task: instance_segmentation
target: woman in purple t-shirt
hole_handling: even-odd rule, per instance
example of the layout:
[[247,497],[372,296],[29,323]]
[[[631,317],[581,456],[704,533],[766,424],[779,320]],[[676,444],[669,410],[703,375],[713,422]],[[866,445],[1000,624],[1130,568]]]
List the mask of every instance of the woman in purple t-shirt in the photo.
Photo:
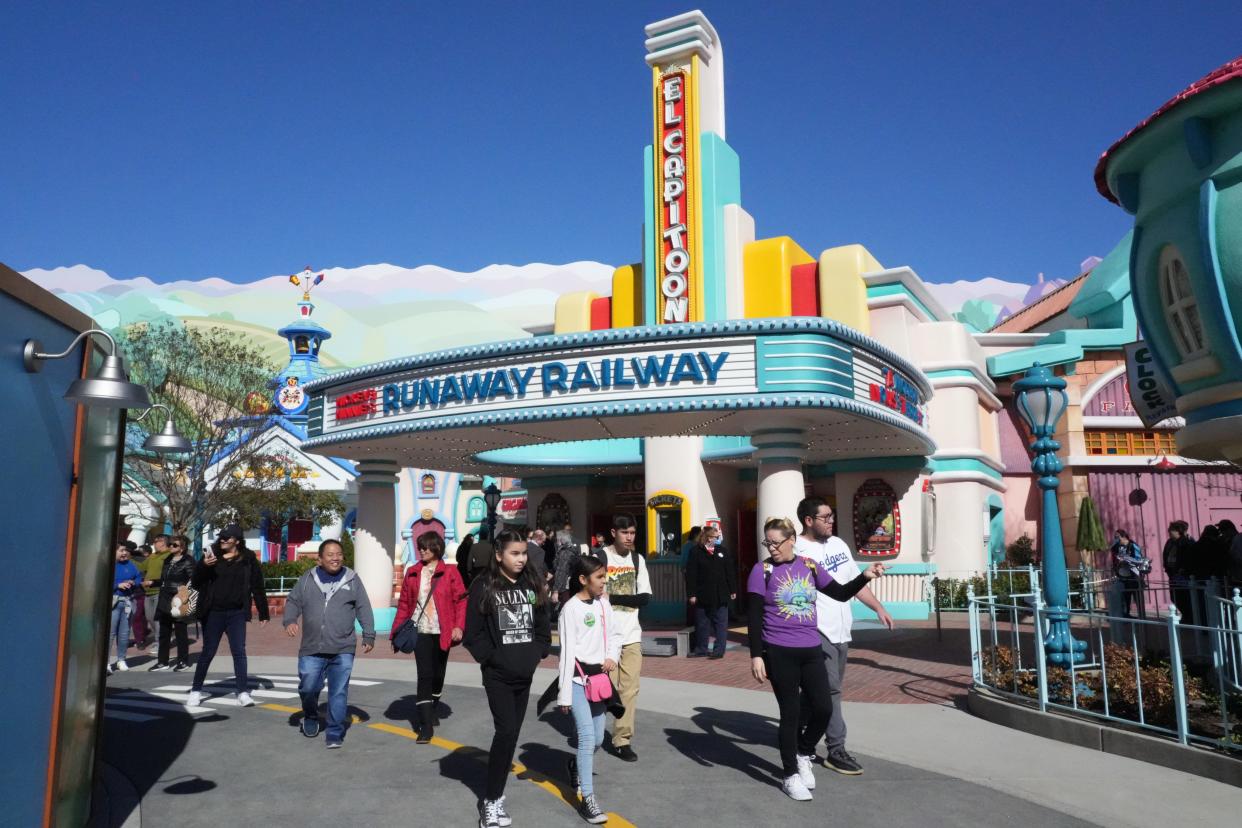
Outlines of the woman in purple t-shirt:
[[849,600],[872,580],[884,574],[884,564],[873,564],[848,583],[837,583],[829,573],[795,552],[796,529],[788,519],[776,518],[766,520],[764,546],[772,557],[755,565],[748,578],[749,636],[753,675],[760,684],[770,678],[780,712],[778,741],[783,765],[783,791],[794,800],[811,800],[815,781],[812,770],[815,743],[799,744],[798,722],[801,696],[808,699],[812,716],[803,733],[819,735],[826,728],[831,711],[828,679],[817,626],[816,595],[820,591],[839,601]]

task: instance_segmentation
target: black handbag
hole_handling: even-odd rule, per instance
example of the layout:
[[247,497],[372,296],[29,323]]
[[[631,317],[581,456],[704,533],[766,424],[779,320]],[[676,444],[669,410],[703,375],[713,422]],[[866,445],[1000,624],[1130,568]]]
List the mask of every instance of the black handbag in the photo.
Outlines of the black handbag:
[[418,636],[417,625],[425,612],[427,604],[433,600],[434,594],[442,574],[438,572],[433,575],[433,583],[426,599],[419,608],[418,616],[407,619],[398,630],[390,634],[390,641],[394,649],[405,654],[412,653],[415,649]]

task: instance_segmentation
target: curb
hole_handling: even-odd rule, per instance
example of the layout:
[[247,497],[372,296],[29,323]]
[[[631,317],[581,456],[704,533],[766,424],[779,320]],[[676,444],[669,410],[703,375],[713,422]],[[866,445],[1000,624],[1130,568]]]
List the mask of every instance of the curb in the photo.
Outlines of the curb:
[[1242,788],[1242,760],[1196,747],[1187,747],[1164,739],[1111,726],[1083,720],[1059,713],[1043,712],[1029,706],[1008,701],[989,691],[972,686],[967,697],[968,709],[974,715],[991,722],[1047,738],[1192,774]]

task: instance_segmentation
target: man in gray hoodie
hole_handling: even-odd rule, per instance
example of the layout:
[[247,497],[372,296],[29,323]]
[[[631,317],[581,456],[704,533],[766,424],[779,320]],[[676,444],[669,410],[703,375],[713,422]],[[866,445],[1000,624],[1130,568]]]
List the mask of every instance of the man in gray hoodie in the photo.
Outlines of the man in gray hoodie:
[[375,634],[372,608],[364,588],[354,571],[344,566],[343,548],[337,540],[324,540],[319,548],[319,565],[302,575],[287,597],[283,617],[283,624],[288,636],[295,637],[302,632],[298,665],[303,715],[301,730],[306,737],[315,737],[320,729],[318,698],[326,679],[328,687],[328,713],[325,737],[327,749],[342,747],[347,717],[347,693],[356,647],[355,619],[361,627],[364,653],[373,650]]

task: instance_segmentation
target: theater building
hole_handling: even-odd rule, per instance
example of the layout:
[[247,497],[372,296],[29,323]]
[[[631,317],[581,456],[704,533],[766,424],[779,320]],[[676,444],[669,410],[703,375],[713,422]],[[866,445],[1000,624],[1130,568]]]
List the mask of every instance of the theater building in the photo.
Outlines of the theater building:
[[[405,473],[510,478],[532,526],[568,518],[579,536],[606,529],[611,514],[622,510],[637,518],[657,589],[650,615],[678,619],[683,611],[677,554],[688,527],[718,521],[745,566],[756,557],[758,528],[767,516],[794,516],[795,505],[808,491],[828,497],[839,513],[838,531],[862,559],[894,564],[880,595],[897,614],[926,615],[923,582],[935,569],[976,570],[987,561],[1005,488],[997,414],[1002,409],[982,346],[943,309],[910,267],[885,268],[860,244],[810,252],[789,236],[756,238],[754,220],[741,203],[741,160],[726,139],[724,54],[719,35],[702,13],[690,12],[646,27],[652,110],[652,142],[644,151],[644,202],[634,221],[644,229],[637,262],[615,269],[609,296],[577,292],[559,297],[548,335],[394,358],[309,380],[305,450],[357,462],[356,565],[377,608],[390,604],[392,564],[402,555],[403,502],[396,485]],[[445,514],[454,538],[471,529]]]

